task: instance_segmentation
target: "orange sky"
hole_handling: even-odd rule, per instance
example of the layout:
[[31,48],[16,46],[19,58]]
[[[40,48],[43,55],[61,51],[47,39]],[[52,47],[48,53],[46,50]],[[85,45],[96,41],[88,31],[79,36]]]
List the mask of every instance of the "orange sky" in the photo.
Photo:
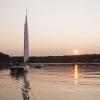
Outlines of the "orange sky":
[[89,53],[100,53],[100,25],[100,1],[98,0],[47,0],[20,0],[9,0],[11,1],[4,0],[0,0],[0,51],[6,53],[7,53],[11,55],[23,55],[23,43],[25,15],[26,8],[28,8],[28,17],[29,33],[29,37],[30,55],[36,56],[55,55],[62,55],[73,54],[73,50],[78,49],[80,52],[80,54]]

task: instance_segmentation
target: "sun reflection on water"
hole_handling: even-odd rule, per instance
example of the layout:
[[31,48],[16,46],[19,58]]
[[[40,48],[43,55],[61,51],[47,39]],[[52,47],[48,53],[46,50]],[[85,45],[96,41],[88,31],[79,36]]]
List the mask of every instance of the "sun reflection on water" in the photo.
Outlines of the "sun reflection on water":
[[74,68],[74,84],[77,85],[78,83],[78,65],[75,65]]

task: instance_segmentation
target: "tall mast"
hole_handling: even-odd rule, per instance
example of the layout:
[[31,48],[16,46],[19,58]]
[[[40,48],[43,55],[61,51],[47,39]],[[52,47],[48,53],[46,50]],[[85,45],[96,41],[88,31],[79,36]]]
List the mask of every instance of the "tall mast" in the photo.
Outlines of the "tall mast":
[[26,11],[26,15],[24,27],[24,63],[26,63],[29,57],[29,49],[28,36],[28,28],[27,15],[27,9]]

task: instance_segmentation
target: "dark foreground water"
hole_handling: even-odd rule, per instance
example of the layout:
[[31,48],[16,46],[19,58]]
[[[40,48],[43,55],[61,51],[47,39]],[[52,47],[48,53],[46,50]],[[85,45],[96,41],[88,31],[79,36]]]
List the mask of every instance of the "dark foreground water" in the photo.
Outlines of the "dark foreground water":
[[28,73],[21,76],[11,76],[9,70],[0,70],[0,100],[100,100],[100,66],[82,66],[74,65],[76,66],[66,65],[61,65],[63,64],[58,65],[54,64],[50,65],[46,65],[44,64],[41,69],[31,68],[30,68]]

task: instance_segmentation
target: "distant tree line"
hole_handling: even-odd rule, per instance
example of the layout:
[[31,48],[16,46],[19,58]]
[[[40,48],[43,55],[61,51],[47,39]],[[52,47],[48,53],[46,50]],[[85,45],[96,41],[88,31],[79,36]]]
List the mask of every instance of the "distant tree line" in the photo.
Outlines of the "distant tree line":
[[[100,63],[100,54],[87,54],[85,55],[78,55],[74,56],[76,55],[61,56],[47,56],[41,57],[43,56],[37,57],[33,56],[29,58],[28,63],[73,63],[77,62],[82,63]],[[6,66],[11,64],[11,63],[15,64],[13,63],[23,63],[23,57],[22,56],[18,57],[12,57],[8,56],[10,55],[4,54],[0,52],[0,66],[5,66],[6,68]]]
[[[100,63],[100,54],[89,54],[85,55],[79,55],[73,56],[75,55],[63,56],[50,56],[38,57],[34,57],[34,56],[29,58],[28,63],[73,63],[77,62],[82,63]],[[12,57],[12,62],[15,63],[23,63],[23,57]]]
[[8,68],[10,65],[10,59],[9,55],[5,54],[4,54],[0,52],[0,68],[5,68],[3,67]]

